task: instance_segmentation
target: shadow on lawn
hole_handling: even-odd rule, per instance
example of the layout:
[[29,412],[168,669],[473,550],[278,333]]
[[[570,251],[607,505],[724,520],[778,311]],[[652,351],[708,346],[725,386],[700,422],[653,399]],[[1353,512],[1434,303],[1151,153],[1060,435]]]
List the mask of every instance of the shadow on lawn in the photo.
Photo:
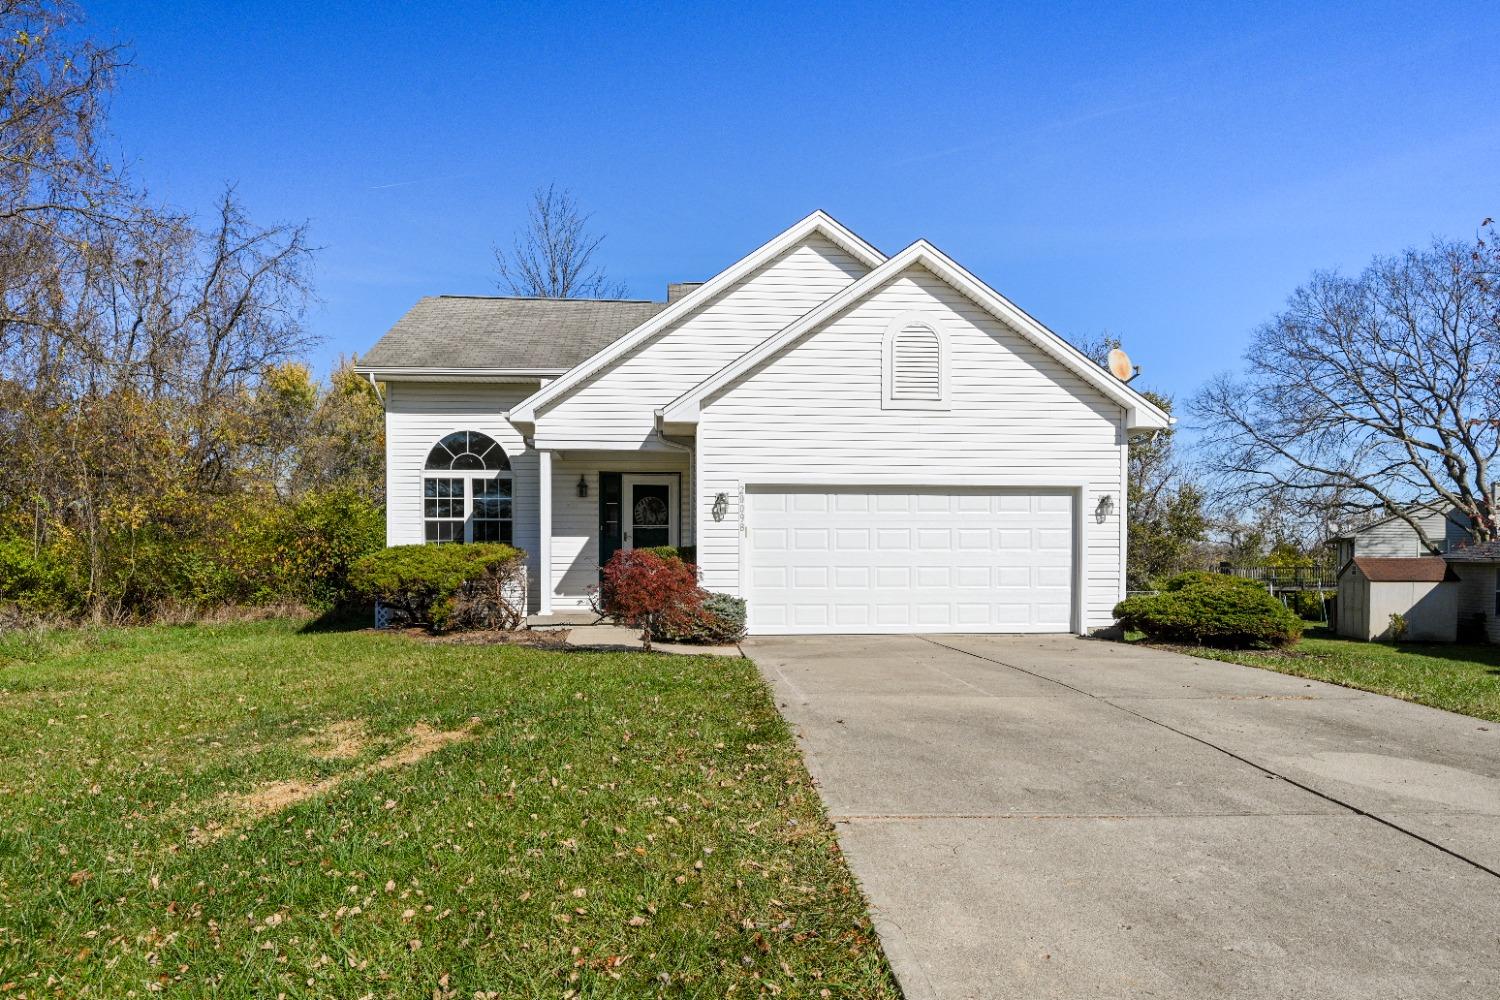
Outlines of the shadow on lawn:
[[336,633],[360,631],[372,627],[375,621],[373,607],[339,607],[325,612],[303,625],[298,631],[303,634]]
[[1361,645],[1388,653],[1435,660],[1476,664],[1482,666],[1489,675],[1500,676],[1500,646],[1489,644],[1423,642],[1374,642],[1362,643],[1338,635],[1324,625],[1306,629],[1303,638]]

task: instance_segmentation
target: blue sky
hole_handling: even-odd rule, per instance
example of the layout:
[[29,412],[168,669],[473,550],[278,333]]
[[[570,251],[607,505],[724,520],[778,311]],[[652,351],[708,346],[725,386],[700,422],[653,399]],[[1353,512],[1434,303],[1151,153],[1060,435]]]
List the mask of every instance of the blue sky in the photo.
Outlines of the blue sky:
[[114,136],[133,169],[158,198],[201,211],[232,181],[258,220],[309,221],[319,257],[312,328],[325,339],[315,362],[366,349],[420,294],[493,292],[492,245],[510,238],[532,189],[551,180],[572,188],[608,235],[602,259],[637,297],[662,297],[667,281],[704,279],[814,208],[824,208],[888,253],[925,236],[1053,329],[1079,339],[1107,330],[1121,336],[1151,385],[1185,397],[1213,372],[1234,367],[1249,335],[1314,268],[1359,269],[1371,256],[1442,235],[1465,237],[1500,206],[1500,15],[1492,4],[918,5],[601,5],[83,2],[91,31],[132,45],[135,61],[113,105]]

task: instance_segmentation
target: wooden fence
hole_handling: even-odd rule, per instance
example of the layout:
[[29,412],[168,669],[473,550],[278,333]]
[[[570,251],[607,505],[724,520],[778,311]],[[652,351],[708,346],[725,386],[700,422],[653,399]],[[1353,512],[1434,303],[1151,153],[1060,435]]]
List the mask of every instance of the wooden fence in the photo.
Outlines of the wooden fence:
[[1273,593],[1310,590],[1328,591],[1337,590],[1337,572],[1330,566],[1298,567],[1234,567],[1227,564],[1220,564],[1219,572],[1265,583]]

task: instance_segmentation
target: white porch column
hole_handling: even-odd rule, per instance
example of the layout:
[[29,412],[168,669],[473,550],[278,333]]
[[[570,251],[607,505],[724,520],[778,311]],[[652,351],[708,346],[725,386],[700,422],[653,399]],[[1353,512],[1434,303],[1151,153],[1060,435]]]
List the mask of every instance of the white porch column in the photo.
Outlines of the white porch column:
[[538,452],[539,461],[538,504],[538,550],[537,554],[539,603],[538,614],[549,616],[552,612],[552,599],[553,593],[551,565],[552,513],[552,453],[546,449]]

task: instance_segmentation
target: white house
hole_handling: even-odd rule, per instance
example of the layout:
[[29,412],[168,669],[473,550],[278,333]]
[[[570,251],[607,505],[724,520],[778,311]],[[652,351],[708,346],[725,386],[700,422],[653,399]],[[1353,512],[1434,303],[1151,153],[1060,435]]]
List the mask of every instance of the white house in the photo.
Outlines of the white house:
[[1124,587],[1126,441],[1130,431],[1168,427],[1169,416],[923,240],[888,258],[824,213],[817,211],[702,284],[670,286],[667,303],[455,297],[424,298],[363,357],[359,371],[383,386],[387,415],[388,544],[503,538],[529,552],[530,604],[541,615],[584,608],[601,564],[617,549],[662,544],[694,547],[704,587],[747,598],[751,633],[990,632],[1080,632],[1109,624]]
[[[1353,557],[1397,558],[1418,558],[1434,554],[1423,542],[1421,536],[1406,519],[1395,514],[1389,514],[1356,526],[1351,526],[1332,536],[1327,543],[1334,548],[1336,566],[1342,570]],[[1428,539],[1439,548],[1439,552],[1448,552],[1467,544],[1472,540],[1468,517],[1451,504],[1439,501],[1411,505],[1407,512],[1422,528]]]

